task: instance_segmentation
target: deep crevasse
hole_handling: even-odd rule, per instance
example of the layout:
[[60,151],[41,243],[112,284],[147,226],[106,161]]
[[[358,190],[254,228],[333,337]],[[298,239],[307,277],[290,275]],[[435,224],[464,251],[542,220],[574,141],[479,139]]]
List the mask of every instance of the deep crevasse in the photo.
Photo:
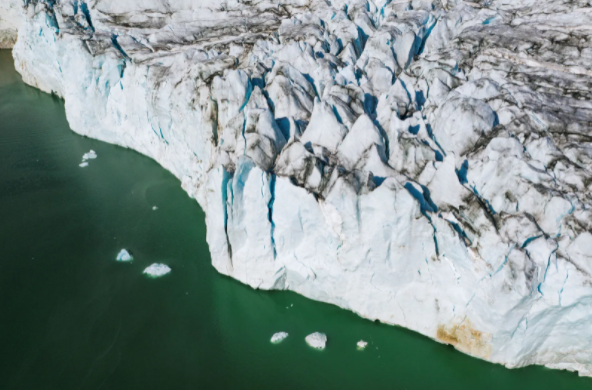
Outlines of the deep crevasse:
[[215,269],[258,289],[286,289],[354,311],[364,317],[407,327],[472,355],[512,367],[535,364],[592,374],[592,222],[590,193],[592,180],[591,32],[588,28],[592,13],[587,1],[376,1],[334,1],[298,0],[285,2],[159,1],[9,1],[0,17],[0,38],[19,28],[14,58],[25,82],[64,98],[69,125],[78,133],[134,149],[153,158],[181,179],[184,188],[206,211],[207,237]]

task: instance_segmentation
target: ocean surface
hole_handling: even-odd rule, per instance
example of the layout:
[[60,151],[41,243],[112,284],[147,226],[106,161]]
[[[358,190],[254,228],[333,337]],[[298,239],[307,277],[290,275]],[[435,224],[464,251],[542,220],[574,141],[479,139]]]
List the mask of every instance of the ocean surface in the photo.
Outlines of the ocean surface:
[[[136,152],[77,135],[69,129],[62,100],[25,85],[14,69],[10,51],[0,51],[0,390],[90,389],[326,389],[469,390],[502,389],[571,390],[592,389],[592,378],[579,378],[576,374],[534,367],[513,370],[475,359],[408,330],[365,320],[348,311],[301,297],[293,293],[256,291],[216,272],[210,263],[204,216],[196,201],[188,197],[175,177],[150,159]],[[305,336],[318,330],[329,335],[325,351],[312,350],[304,341]],[[162,278],[150,279],[141,272],[155,261],[170,265],[172,272]],[[136,258],[130,263],[115,262],[115,256],[124,247]],[[278,345],[270,344],[270,337],[277,331],[288,331],[289,337]],[[82,155],[93,148],[99,157],[80,169]],[[364,352],[356,350],[356,342],[362,339],[370,343]]]

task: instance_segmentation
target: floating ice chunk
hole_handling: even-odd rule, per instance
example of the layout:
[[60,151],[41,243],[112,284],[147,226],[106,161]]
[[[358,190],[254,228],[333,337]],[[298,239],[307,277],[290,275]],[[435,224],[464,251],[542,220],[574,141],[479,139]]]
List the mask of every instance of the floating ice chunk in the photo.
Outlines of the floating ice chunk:
[[152,209],[152,210],[156,210],[159,208],[157,206],[153,206]]
[[272,336],[271,341],[273,343],[279,343],[289,336],[287,335],[290,335],[286,332],[277,332]]
[[145,269],[143,273],[147,274],[153,277],[159,277],[168,274],[171,270],[171,268],[164,264],[156,263],[154,263]]
[[117,261],[128,262],[126,261],[131,261],[134,259],[126,249],[122,249],[118,254],[116,258]]
[[89,152],[84,154],[82,158],[83,162],[84,161],[91,159],[96,159],[97,157],[97,155],[95,151],[91,149]]
[[88,164],[87,160],[97,158],[97,155],[95,151],[94,150],[90,150],[89,152],[84,154],[82,158],[82,163],[78,165],[81,167],[85,167],[89,165]]
[[357,343],[357,348],[360,350],[366,349],[364,348],[366,347],[368,343],[362,340],[361,340]]
[[317,349],[324,349],[327,341],[327,337],[324,333],[316,332],[309,335],[305,338],[305,340],[309,346],[310,346]]

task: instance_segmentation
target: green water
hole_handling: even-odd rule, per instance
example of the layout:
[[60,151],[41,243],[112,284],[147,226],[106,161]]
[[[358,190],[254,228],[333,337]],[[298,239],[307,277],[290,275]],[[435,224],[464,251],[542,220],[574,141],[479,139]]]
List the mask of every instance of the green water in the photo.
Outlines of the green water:
[[[409,331],[364,320],[336,307],[311,301],[292,293],[256,291],[217,273],[210,264],[203,213],[196,202],[187,196],[176,179],[149,158],[125,149],[76,135],[69,130],[62,101],[25,85],[14,70],[10,51],[0,52],[0,389],[367,389],[427,390],[432,389],[592,389],[592,380],[567,373],[536,367],[514,370],[477,360]],[[157,280],[142,276],[144,268],[155,261],[170,264],[173,273]],[[311,332],[324,331],[329,338],[326,351],[311,350],[302,339]],[[120,248],[128,248],[136,258],[131,264],[113,261]],[[93,148],[99,156],[85,168],[78,168],[82,154]],[[289,331],[290,337],[277,346],[268,341],[276,331]],[[355,350],[359,339],[370,341],[366,351]]]

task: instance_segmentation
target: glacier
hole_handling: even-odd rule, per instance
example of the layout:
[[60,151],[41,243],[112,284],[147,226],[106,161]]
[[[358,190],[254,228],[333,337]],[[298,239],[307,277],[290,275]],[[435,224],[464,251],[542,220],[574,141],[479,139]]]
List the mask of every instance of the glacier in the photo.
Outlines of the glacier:
[[535,364],[592,376],[592,9],[588,0],[252,0],[3,0],[0,4],[0,47],[12,47],[16,66],[26,83],[63,98],[70,127],[77,133],[136,150],[152,158],[175,175],[206,212],[207,239],[215,269],[257,289],[292,290],[307,297],[340,306],[371,320],[406,327],[476,357],[514,368]]

